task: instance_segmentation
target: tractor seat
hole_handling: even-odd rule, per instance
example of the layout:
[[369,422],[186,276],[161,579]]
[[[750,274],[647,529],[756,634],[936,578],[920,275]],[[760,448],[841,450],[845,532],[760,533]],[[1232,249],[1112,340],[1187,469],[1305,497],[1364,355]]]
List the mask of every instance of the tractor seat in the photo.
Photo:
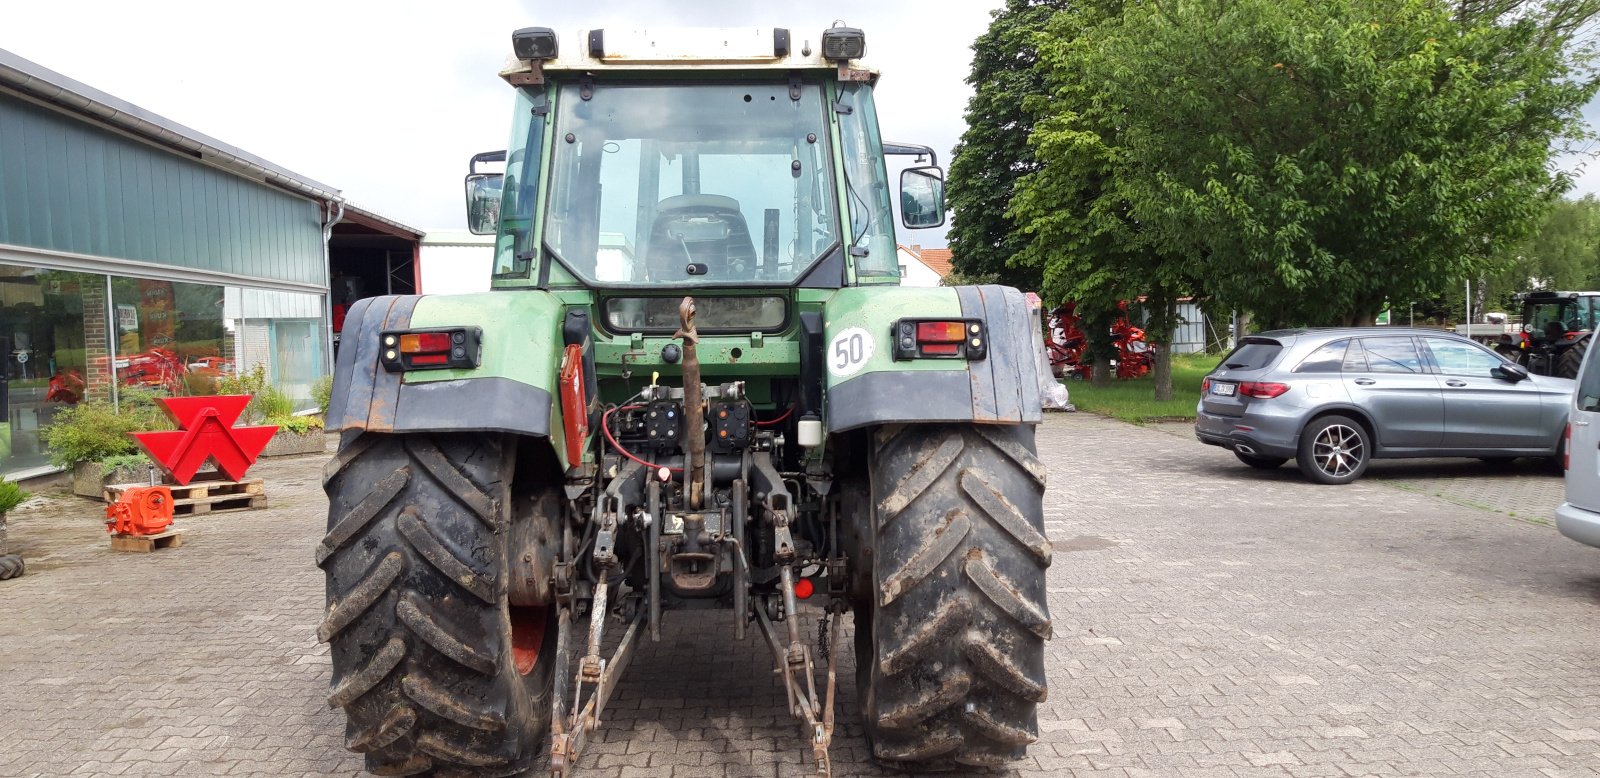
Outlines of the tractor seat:
[[652,280],[676,280],[690,276],[688,268],[691,264],[704,266],[704,271],[711,280],[747,277],[754,271],[755,251],[748,227],[735,198],[715,194],[685,194],[665,198],[657,204],[646,252],[646,261]]

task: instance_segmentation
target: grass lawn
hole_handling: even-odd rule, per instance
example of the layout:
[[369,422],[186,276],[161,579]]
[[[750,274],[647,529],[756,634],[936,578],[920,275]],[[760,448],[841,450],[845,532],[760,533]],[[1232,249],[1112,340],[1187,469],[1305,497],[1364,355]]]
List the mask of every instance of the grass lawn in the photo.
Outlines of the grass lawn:
[[1194,419],[1202,379],[1219,361],[1218,355],[1196,354],[1183,354],[1173,356],[1173,401],[1160,402],[1154,401],[1154,381],[1152,377],[1130,380],[1113,380],[1110,386],[1100,388],[1085,380],[1072,380],[1065,383],[1069,390],[1070,401],[1081,410],[1136,423],[1159,420]]

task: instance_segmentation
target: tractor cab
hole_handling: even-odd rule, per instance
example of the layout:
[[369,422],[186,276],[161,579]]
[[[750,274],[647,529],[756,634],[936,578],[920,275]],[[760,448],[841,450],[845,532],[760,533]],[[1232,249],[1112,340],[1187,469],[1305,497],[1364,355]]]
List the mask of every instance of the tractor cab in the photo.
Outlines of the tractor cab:
[[1576,376],[1577,370],[1600,315],[1600,292],[1576,292],[1543,291],[1518,294],[1516,298],[1522,305],[1523,322],[1519,339],[1515,346],[1515,358],[1534,374],[1572,378]]
[[[681,296],[681,290],[764,287],[836,288],[899,281],[891,197],[873,99],[877,73],[850,64],[865,48],[861,31],[834,27],[814,41],[798,39],[785,29],[595,31],[564,37],[544,27],[516,32],[517,55],[501,75],[518,90],[504,173],[478,172],[476,159],[466,183],[473,231],[497,235],[495,287],[633,289]],[[942,176],[931,166],[903,174],[900,197],[910,227],[936,226],[943,223]]]

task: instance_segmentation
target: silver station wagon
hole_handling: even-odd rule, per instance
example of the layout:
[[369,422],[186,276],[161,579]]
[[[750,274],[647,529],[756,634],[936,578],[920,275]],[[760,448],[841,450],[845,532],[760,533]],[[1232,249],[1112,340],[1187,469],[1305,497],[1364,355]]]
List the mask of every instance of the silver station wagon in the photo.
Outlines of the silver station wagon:
[[1244,464],[1263,469],[1276,468],[1293,458],[1306,478],[1324,484],[1345,484],[1360,478],[1373,458],[1434,457],[1471,457],[1504,461],[1519,457],[1560,457],[1574,384],[1573,380],[1530,375],[1525,369],[1469,339],[1435,330],[1383,327],[1271,331],[1247,337],[1204,379],[1194,431],[1201,442],[1230,449]]

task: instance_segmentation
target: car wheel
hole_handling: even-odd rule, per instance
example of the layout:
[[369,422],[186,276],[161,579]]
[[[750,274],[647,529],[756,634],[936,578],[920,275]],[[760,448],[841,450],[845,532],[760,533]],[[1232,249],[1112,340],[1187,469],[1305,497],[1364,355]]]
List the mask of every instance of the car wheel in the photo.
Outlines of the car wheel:
[[1254,455],[1235,450],[1234,454],[1239,461],[1253,468],[1265,470],[1277,469],[1289,460],[1286,458]]
[[1349,417],[1333,415],[1314,420],[1302,433],[1298,447],[1297,465],[1307,478],[1320,484],[1339,485],[1349,483],[1359,478],[1366,470],[1371,457],[1370,439],[1362,425]]

